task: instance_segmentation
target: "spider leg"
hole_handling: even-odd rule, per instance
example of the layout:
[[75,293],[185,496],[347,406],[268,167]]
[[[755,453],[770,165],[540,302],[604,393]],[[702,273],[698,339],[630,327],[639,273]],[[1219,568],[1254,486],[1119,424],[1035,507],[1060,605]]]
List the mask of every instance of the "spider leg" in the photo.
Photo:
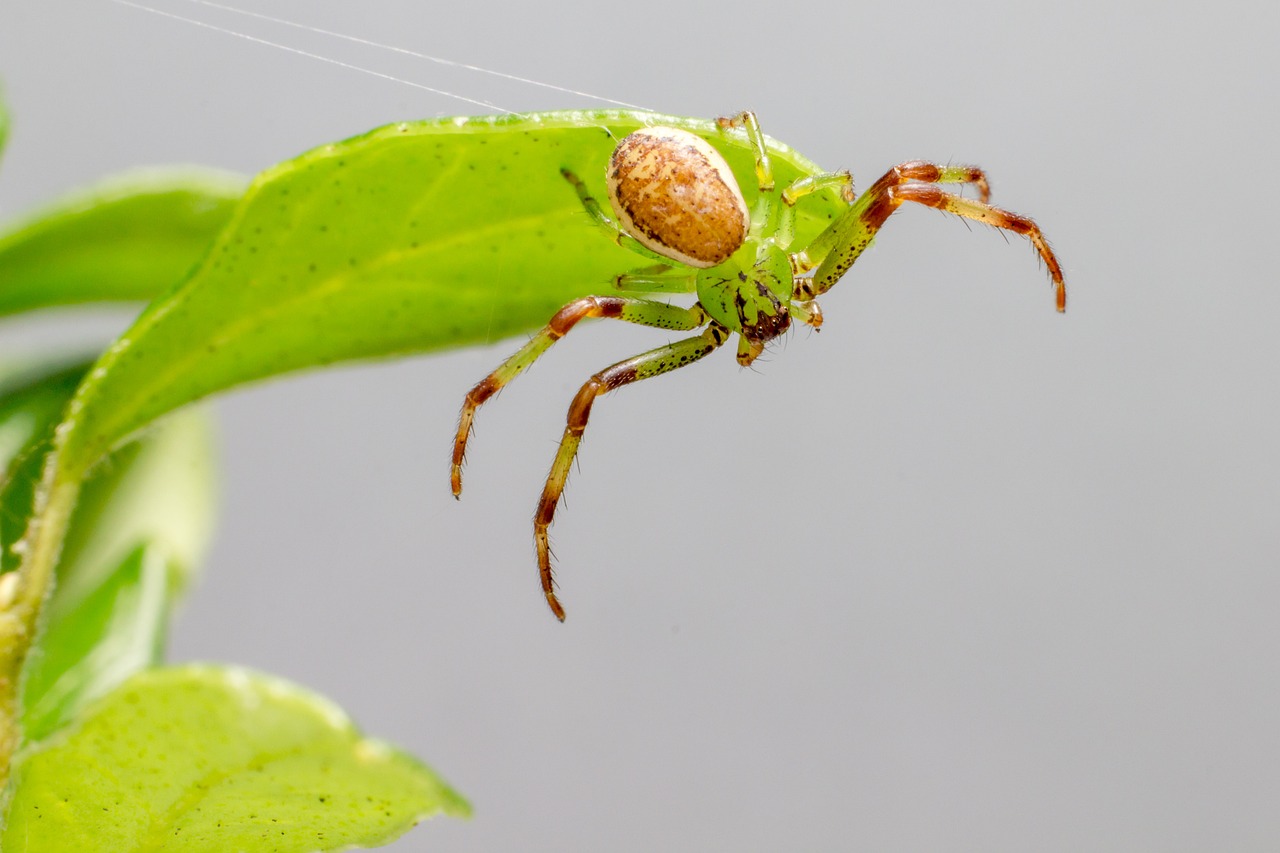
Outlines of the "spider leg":
[[[761,194],[753,221],[753,235],[761,235],[767,226],[771,235],[764,241],[789,251],[794,241],[795,203],[804,196],[828,188],[838,189],[845,203],[852,203],[855,199],[853,179],[850,171],[845,171],[821,173],[796,179],[780,193],[781,205],[772,205],[769,195]],[[791,255],[793,275],[808,271],[795,265],[796,255]]]
[[845,202],[852,203],[855,199],[854,184],[852,175],[847,169],[835,172],[828,172],[799,178],[785,188],[780,196],[787,205],[794,205],[801,197],[823,189],[834,188],[840,191]]
[[794,319],[807,325],[816,331],[821,329],[823,321],[822,310],[815,300],[803,300],[793,299],[790,303],[788,308],[790,316]]
[[519,350],[471,389],[465,397],[456,434],[451,467],[451,487],[455,497],[460,496],[462,467],[475,413],[482,404],[526,369],[581,320],[592,317],[618,319],[636,324],[678,331],[689,331],[705,325],[709,318],[699,304],[686,308],[648,300],[623,297],[588,296],[571,302],[558,311],[547,325]]
[[703,334],[666,345],[618,363],[595,374],[582,386],[569,407],[566,427],[534,517],[534,536],[542,586],[549,606],[559,620],[564,621],[565,613],[555,594],[548,535],[548,529],[552,521],[583,434],[595,399],[606,392],[630,383],[666,373],[693,363],[715,350],[729,337],[729,330],[713,321]]
[[577,175],[567,168],[561,168],[561,174],[574,188],[585,210],[597,224],[606,231],[617,245],[650,259],[666,263],[671,260],[649,249],[622,229],[616,222],[607,215],[598,201],[594,198],[585,184]]
[[934,183],[975,183],[984,197],[989,190],[982,170],[968,166],[941,166],[923,161],[912,161],[895,167],[882,177],[806,248],[793,254],[793,268],[802,271],[818,267],[812,281],[815,295],[820,295],[831,288],[869,245],[888,217],[904,202],[908,201],[942,210],[1026,236],[1037,250],[1048,269],[1055,291],[1057,310],[1065,311],[1065,284],[1061,266],[1039,228],[1031,219],[982,202],[945,192]]
[[692,293],[696,291],[697,273],[686,267],[676,268],[665,264],[638,269],[626,274],[615,276],[614,285],[619,291],[638,293]]
[[717,118],[716,123],[721,129],[736,128],[743,128],[755,153],[755,168],[759,189],[762,193],[772,190],[775,184],[764,138],[756,117],[752,111],[744,111],[733,116]]

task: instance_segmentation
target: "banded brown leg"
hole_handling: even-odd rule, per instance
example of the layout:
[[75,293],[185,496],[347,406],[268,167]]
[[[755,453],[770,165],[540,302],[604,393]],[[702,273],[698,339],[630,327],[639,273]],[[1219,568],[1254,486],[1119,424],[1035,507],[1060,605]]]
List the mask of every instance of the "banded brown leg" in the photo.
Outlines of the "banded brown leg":
[[[813,287],[816,296],[824,293],[834,285],[867,247],[889,216],[904,202],[908,201],[943,210],[1025,236],[1031,241],[1048,269],[1055,291],[1057,310],[1065,311],[1065,283],[1061,267],[1039,228],[1031,219],[987,204],[989,185],[982,170],[971,166],[941,166],[923,161],[911,161],[892,168],[807,247],[793,256],[793,265],[801,271],[817,267]],[[972,183],[978,187],[982,200],[968,199],[942,190],[937,183]]]
[[542,587],[550,608],[560,621],[565,620],[565,612],[555,595],[548,532],[589,418],[593,403],[598,396],[621,386],[669,372],[693,363],[715,350],[727,339],[730,331],[713,321],[703,334],[666,345],[618,363],[594,375],[582,386],[569,407],[566,427],[534,517],[534,536]]
[[905,184],[891,191],[892,199],[898,203],[908,201],[948,212],[1022,235],[1029,239],[1046,265],[1055,288],[1056,309],[1064,313],[1066,306],[1065,282],[1061,266],[1040,229],[1031,219],[981,202],[947,193],[935,186],[923,184]]
[[589,296],[571,302],[555,314],[549,323],[518,351],[471,389],[466,396],[460,415],[451,464],[451,485],[454,496],[459,498],[462,487],[461,476],[467,443],[477,409],[498,391],[521,373],[580,321],[586,318],[610,318],[652,327],[687,332],[705,325],[708,317],[698,304],[688,308],[636,298]]

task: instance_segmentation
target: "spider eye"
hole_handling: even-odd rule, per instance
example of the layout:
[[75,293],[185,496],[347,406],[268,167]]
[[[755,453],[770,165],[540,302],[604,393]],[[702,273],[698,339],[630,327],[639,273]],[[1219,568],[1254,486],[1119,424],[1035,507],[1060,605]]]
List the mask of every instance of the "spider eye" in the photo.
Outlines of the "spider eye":
[[748,207],[729,166],[721,154],[702,138],[683,130],[667,127],[649,127],[637,131],[624,138],[614,151],[607,172],[608,197],[622,227],[647,248],[669,259],[703,269],[726,261],[747,238],[750,222]]

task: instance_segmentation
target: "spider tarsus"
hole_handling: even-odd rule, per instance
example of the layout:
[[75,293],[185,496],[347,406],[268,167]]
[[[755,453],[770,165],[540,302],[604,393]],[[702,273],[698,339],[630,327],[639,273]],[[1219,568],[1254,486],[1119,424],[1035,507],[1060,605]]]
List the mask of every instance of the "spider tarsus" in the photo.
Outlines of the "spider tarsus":
[[566,619],[566,615],[565,611],[554,592],[547,592],[546,599],[553,613],[559,622],[563,623]]
[[554,590],[555,583],[552,571],[552,555],[546,528],[535,523],[535,538],[541,581],[545,596],[548,604],[553,613],[560,622],[565,622],[565,611],[560,603]]

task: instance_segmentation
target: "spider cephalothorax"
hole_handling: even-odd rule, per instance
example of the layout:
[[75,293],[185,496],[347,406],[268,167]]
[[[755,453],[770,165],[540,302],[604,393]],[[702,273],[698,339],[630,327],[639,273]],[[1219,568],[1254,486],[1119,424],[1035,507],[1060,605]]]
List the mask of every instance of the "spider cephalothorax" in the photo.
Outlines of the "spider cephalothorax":
[[[749,208],[728,165],[716,149],[696,134],[670,127],[646,127],[627,136],[616,147],[606,172],[607,196],[617,220],[608,217],[579,176],[562,169],[588,214],[619,244],[657,263],[616,277],[617,290],[632,294],[695,293],[698,300],[689,308],[635,296],[587,296],[562,307],[543,330],[468,393],[462,410],[453,453],[451,480],[455,497],[461,493],[461,468],[476,409],[533,362],[582,318],[613,318],[662,329],[701,332],[618,363],[592,376],[580,389],[569,408],[565,432],[534,517],[535,543],[544,594],[557,618],[565,617],[554,590],[548,530],[596,397],[609,390],[694,363],[738,334],[737,361],[747,366],[795,320],[817,329],[823,320],[816,298],[831,288],[865,250],[886,220],[903,202],[914,202],[1027,236],[1037,249],[1054,283],[1058,311],[1065,310],[1065,287],[1060,264],[1032,220],[989,205],[988,181],[980,168],[911,161],[895,166],[855,200],[848,171],[811,175],[776,192],[767,150],[755,116],[748,112],[717,121],[721,128],[743,128],[756,154],[757,201]],[[793,246],[793,204],[806,193],[837,188],[849,206],[817,237],[804,246]],[[943,192],[938,183],[973,184],[981,200]]]

